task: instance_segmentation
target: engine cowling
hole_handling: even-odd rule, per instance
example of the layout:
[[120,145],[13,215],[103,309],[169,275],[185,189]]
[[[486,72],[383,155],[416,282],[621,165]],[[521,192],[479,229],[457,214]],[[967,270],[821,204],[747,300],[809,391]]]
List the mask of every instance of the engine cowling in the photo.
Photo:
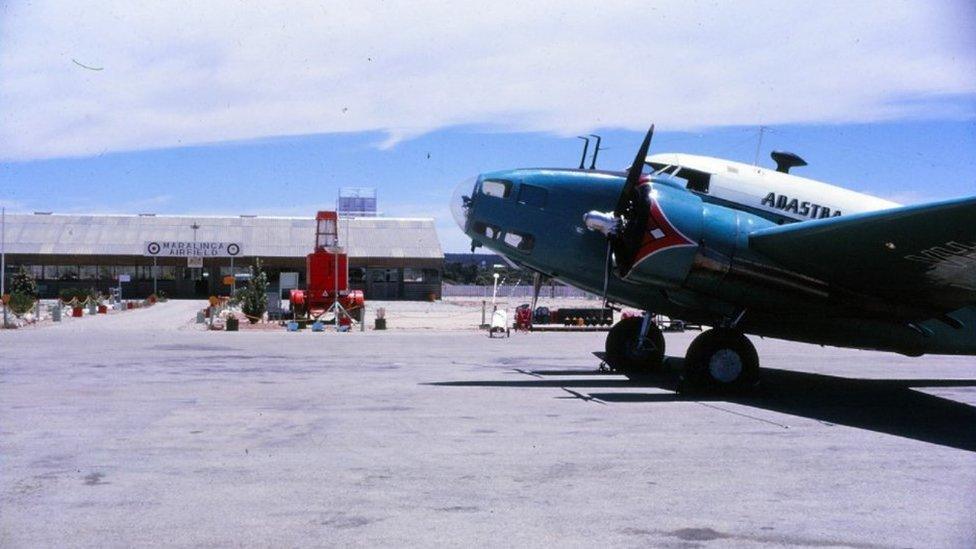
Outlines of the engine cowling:
[[676,189],[665,183],[652,181],[635,186],[631,213],[630,217],[612,241],[613,249],[619,275],[627,281],[660,285],[679,286],[684,282],[693,264],[702,236],[702,203],[700,198],[682,189]]

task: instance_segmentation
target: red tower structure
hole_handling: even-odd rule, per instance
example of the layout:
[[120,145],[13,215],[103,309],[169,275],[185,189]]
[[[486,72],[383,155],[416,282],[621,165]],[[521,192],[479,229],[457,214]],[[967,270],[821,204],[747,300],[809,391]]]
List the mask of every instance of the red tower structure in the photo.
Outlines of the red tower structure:
[[350,317],[361,322],[364,303],[364,296],[362,290],[349,290],[348,263],[348,256],[344,248],[340,247],[337,211],[319,211],[316,216],[316,230],[314,251],[306,256],[306,280],[307,288],[303,290],[292,290],[290,296],[291,307],[296,316],[306,316],[317,318],[333,309],[338,324],[348,323]]

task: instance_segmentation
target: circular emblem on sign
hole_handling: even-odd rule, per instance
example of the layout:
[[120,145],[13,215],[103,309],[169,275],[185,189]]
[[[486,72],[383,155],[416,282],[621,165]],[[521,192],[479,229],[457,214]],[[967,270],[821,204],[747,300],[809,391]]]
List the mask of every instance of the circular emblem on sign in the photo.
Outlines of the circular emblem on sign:
[[239,254],[240,252],[240,248],[238,244],[232,243],[227,246],[227,251],[228,255],[235,256]]
[[150,242],[147,247],[147,250],[149,254],[154,255],[158,254],[160,251],[160,246],[158,243],[154,242]]

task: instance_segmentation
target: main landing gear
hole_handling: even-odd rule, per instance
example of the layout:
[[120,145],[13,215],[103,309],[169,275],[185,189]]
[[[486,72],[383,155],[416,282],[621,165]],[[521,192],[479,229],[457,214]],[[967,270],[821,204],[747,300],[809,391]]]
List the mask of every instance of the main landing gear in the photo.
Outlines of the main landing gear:
[[[754,346],[741,332],[733,328],[715,328],[702,333],[693,340],[685,356],[684,366],[678,392],[742,390],[756,386],[759,379],[759,360]],[[618,322],[610,331],[606,339],[606,362],[617,371],[632,379],[637,379],[662,370],[665,346],[663,335],[652,321],[648,313],[641,318],[632,317]]]
[[642,317],[632,317],[623,319],[613,326],[607,335],[605,348],[606,352],[607,362],[611,367],[629,377],[637,377],[655,372],[661,369],[664,359],[665,341],[661,331],[652,320],[650,314],[645,313]]
[[751,342],[739,331],[729,328],[715,328],[702,333],[693,340],[686,353],[684,368],[678,392],[686,392],[698,390],[739,390],[751,388],[757,385],[759,378],[759,361],[757,353]]

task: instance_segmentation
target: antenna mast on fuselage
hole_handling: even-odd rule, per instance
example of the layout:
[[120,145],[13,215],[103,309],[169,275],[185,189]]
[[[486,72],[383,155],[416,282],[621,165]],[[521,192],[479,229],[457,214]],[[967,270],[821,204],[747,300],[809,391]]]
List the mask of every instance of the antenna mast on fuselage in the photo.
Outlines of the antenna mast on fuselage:
[[758,138],[756,150],[754,160],[753,166],[758,166],[758,160],[762,141],[764,132],[767,130],[767,127],[760,125],[758,129]]

